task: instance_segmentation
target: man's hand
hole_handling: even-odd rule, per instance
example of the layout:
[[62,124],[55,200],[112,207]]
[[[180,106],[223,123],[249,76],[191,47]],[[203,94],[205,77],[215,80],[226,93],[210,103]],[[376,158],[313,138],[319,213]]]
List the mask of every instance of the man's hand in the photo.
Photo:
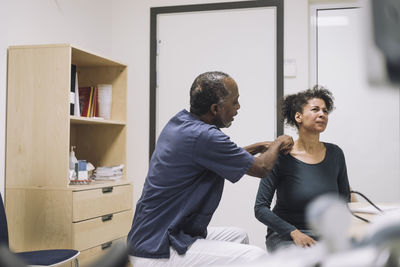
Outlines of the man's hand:
[[[253,163],[247,173],[248,175],[263,178],[267,176],[273,168],[280,151],[286,154],[288,154],[292,148],[294,143],[292,138],[290,136],[282,135],[275,139],[272,143],[268,142],[261,142],[244,148],[251,154],[256,154],[261,151],[257,150],[261,148],[262,151],[259,156],[255,157]],[[262,144],[264,145],[257,145]]]
[[244,147],[244,149],[248,152],[253,155],[260,153],[263,153],[268,150],[268,149],[272,143],[272,141],[263,141],[265,142],[260,142]]
[[272,141],[266,141],[258,143],[259,145],[259,149],[258,153],[263,153],[268,150],[268,149],[272,143]]
[[280,142],[280,151],[284,153],[286,155],[290,152],[294,144],[293,138],[287,135],[281,135],[275,140],[278,142]]
[[296,246],[303,247],[303,248],[310,247],[316,244],[316,241],[312,238],[296,229],[297,230],[292,231],[290,234],[291,237]]

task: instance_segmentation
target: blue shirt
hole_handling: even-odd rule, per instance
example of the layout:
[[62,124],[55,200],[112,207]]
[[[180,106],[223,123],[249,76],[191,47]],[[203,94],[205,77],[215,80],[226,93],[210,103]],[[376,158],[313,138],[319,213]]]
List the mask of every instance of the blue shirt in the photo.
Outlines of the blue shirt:
[[220,131],[216,126],[205,123],[193,116],[187,110],[182,110],[169,121],[159,136],[156,147],[149,164],[149,169],[143,189],[142,195],[137,204],[131,230],[128,235],[128,244],[130,255],[148,258],[169,258],[170,245],[180,254],[184,254],[190,245],[197,239],[206,237],[208,224],[221,199],[224,183],[224,178],[234,183],[240,179],[250,168],[254,160],[253,156],[232,142],[229,137]]
[[[328,143],[324,143],[326,150],[325,158],[320,163],[314,164],[308,164],[297,159],[289,154],[287,155],[280,154],[273,168],[268,177],[261,180],[258,191],[255,207],[255,213],[258,220],[268,226],[268,233],[276,232],[283,238],[290,240],[290,232],[296,229],[303,230],[309,229],[305,216],[305,210],[307,206],[312,200],[321,195],[328,193],[335,193],[343,197],[346,201],[350,201],[350,190],[347,173],[345,158],[342,150],[336,145]],[[272,212],[270,209],[271,203],[276,190],[277,196],[276,204]]]

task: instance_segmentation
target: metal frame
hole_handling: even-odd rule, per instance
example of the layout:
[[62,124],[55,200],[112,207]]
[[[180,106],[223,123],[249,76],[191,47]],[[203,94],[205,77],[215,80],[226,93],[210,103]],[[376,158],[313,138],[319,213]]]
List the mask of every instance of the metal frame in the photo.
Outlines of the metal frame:
[[310,12],[310,43],[309,58],[310,62],[309,71],[309,86],[311,89],[314,85],[319,84],[318,77],[318,27],[317,23],[318,19],[318,12],[326,10],[349,9],[353,9],[360,8],[360,4],[354,3],[337,3],[335,4],[331,3],[326,4],[315,4],[311,5],[309,10]]
[[157,81],[156,64],[157,42],[157,17],[159,14],[188,12],[209,11],[250,8],[267,7],[276,7],[277,29],[277,41],[276,45],[277,51],[276,63],[277,75],[277,89],[276,93],[277,113],[276,127],[278,136],[283,134],[283,124],[279,110],[278,104],[280,99],[283,97],[283,85],[284,81],[283,70],[283,51],[284,45],[283,41],[284,35],[284,25],[283,0],[256,0],[253,1],[226,2],[222,3],[200,4],[175,6],[157,7],[151,8],[150,25],[150,118],[149,141],[149,155],[150,159],[155,148],[156,140],[156,93]]

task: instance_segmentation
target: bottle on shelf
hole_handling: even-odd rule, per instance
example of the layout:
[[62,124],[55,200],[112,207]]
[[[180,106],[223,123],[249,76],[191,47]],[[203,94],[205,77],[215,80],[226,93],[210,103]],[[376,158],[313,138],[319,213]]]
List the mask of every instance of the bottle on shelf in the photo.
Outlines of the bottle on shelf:
[[71,146],[70,156],[69,163],[70,179],[76,179],[77,176],[75,171],[75,167],[78,162],[77,158],[76,158],[74,149],[76,148],[75,146]]

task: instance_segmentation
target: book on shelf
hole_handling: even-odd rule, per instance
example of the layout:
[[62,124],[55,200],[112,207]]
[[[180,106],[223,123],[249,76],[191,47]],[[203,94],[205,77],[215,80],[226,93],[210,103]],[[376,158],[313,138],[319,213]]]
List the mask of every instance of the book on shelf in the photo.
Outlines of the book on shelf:
[[80,113],[82,117],[97,117],[98,115],[98,91],[97,87],[79,87],[79,100],[81,107],[81,113]]
[[87,112],[86,117],[91,117],[92,106],[93,102],[93,87],[90,88],[89,99],[88,108]]
[[98,87],[96,87],[98,86],[94,87],[94,93],[92,109],[92,117],[97,117],[99,116],[98,105]]
[[90,117],[97,117],[98,115],[98,90],[97,85],[96,87],[92,87],[92,95],[90,107]]
[[76,65],[72,64],[71,65],[71,73],[70,90],[70,115],[74,115],[75,105],[75,95],[76,77]]
[[90,101],[91,87],[79,87],[79,93],[80,111],[80,115],[83,117],[87,117],[88,115],[89,105]]
[[74,111],[74,115],[76,116],[80,116],[80,109],[79,94],[78,77],[78,72],[76,72],[75,79],[75,96]]

